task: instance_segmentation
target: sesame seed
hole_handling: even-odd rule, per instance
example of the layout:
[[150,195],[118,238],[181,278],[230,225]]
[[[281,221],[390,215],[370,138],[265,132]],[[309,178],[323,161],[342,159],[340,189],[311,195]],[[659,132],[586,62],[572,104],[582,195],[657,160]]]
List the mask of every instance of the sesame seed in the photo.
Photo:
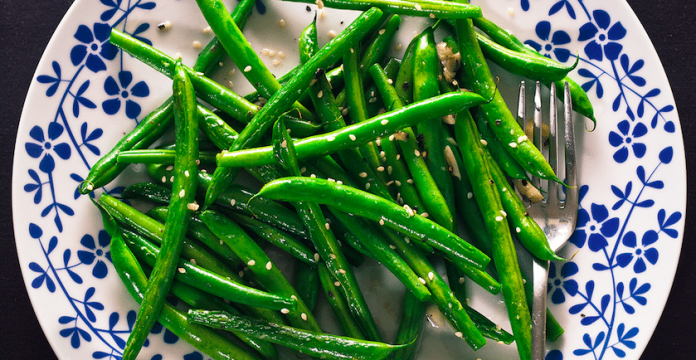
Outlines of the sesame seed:
[[400,160],[401,156],[401,154],[397,154],[396,156],[396,160]]
[[268,56],[272,58],[276,56],[276,51],[270,50],[269,49]]
[[468,192],[467,195],[467,199],[471,199],[473,198],[473,194],[472,192]]
[[284,139],[281,143],[281,147],[283,148],[287,148],[287,140]]
[[344,116],[348,114],[348,108],[345,108],[341,110],[341,114]]
[[375,141],[375,142],[377,146],[381,146],[381,138],[377,138]]
[[232,82],[231,80],[227,82],[227,87],[229,88],[233,88],[234,86],[233,80]]
[[433,272],[432,271],[428,273],[428,278],[432,281],[434,278],[435,277]]
[[419,282],[421,282],[424,286],[426,283],[425,279],[421,278],[423,277],[420,277],[418,278]]
[[518,233],[520,233],[521,232],[521,228],[520,227],[516,227],[515,231]]
[[382,172],[384,172],[385,169],[384,166],[379,166],[378,168],[377,166],[377,171]]
[[525,135],[523,135],[518,138],[518,143],[524,142],[524,141],[528,140],[528,137]]
[[495,219],[497,221],[502,221],[503,219],[503,217],[501,216],[496,216]]
[[279,311],[283,314],[288,314],[290,311],[288,309],[284,308]]
[[464,277],[460,277],[458,281],[460,283],[458,284],[463,284],[465,282],[465,278]]
[[392,250],[396,250],[396,246],[391,244],[389,246]]
[[188,203],[187,205],[187,209],[193,211],[197,211],[199,209],[199,205],[198,204],[194,202],[195,203]]
[[503,210],[500,210],[501,214],[505,217],[507,217],[507,213]]
[[323,9],[324,5],[323,1],[321,0],[316,0],[315,3],[318,7],[319,9]]
[[272,62],[272,65],[275,66],[279,66],[281,64],[280,60],[276,59],[275,58]]
[[335,281],[334,284],[334,286],[338,287],[342,284],[338,281]]
[[204,27],[203,32],[205,34],[211,34],[213,32],[210,26],[209,26],[205,28]]
[[377,98],[375,97],[371,97],[368,99],[368,103],[373,103],[377,101]]
[[354,53],[354,49],[352,48],[350,48],[350,52],[353,53]]
[[379,224],[383,226],[385,223],[383,219],[380,219],[379,222]]
[[171,27],[171,23],[170,21],[166,21],[162,23],[161,23],[157,26],[159,30],[169,30]]
[[230,204],[231,206],[235,206],[236,202],[236,199],[231,199]]
[[317,261],[317,263],[320,259],[320,255],[317,253],[315,253],[314,256],[315,261]]
[[489,145],[488,144],[488,143],[485,139],[481,139],[480,141],[482,145],[483,144],[485,146]]
[[248,72],[252,70],[252,69],[251,65],[247,65],[244,69],[243,71],[246,72]]
[[386,29],[382,29],[377,32],[381,35],[383,35],[386,31]]
[[327,223],[325,223],[325,227],[327,231],[328,230],[330,229],[330,225],[327,221]]
[[380,122],[382,126],[383,125],[384,126],[388,124],[389,120],[385,119]]
[[510,131],[511,136],[512,135],[514,135],[514,131],[512,128]]
[[236,71],[236,69],[232,69],[228,72],[227,76],[231,76],[235,75]]
[[169,165],[166,169],[166,171],[170,171],[174,169],[174,166],[173,165]]
[[283,53],[285,52],[279,51],[278,52],[278,57],[282,59],[283,59],[287,56]]
[[365,186],[365,189],[368,190],[369,190],[370,186],[371,188],[371,183],[368,182]]
[[298,300],[297,296],[293,294],[292,296],[291,294],[291,298],[295,300]]
[[312,86],[315,84],[316,84],[317,80],[318,79],[313,79],[311,80],[309,85]]
[[323,91],[320,90],[317,94],[317,98],[322,98],[323,94]]
[[162,181],[164,183],[166,183],[167,179],[166,176],[162,176],[161,182]]
[[420,156],[420,151],[416,149],[417,150],[414,150],[415,157],[416,155],[417,157]]
[[253,260],[249,260],[247,263],[248,266],[254,266],[255,264],[255,260],[251,259]]
[[359,172],[359,176],[362,178],[365,178],[369,175],[365,172],[361,172],[360,174]]
[[407,183],[412,184],[414,184],[414,180],[410,178],[408,180],[407,178]]
[[429,17],[435,19],[433,18],[437,18],[436,17],[434,13],[430,13]]
[[184,274],[182,273],[186,273],[186,269],[184,268],[180,268],[182,267],[178,268],[178,272]]
[[184,194],[186,194],[184,189],[182,189],[179,193],[179,197],[182,198],[186,195]]
[[415,4],[415,9],[420,11],[421,9],[422,11],[422,8],[420,4]]
[[515,148],[517,147],[517,143],[513,142],[509,143],[509,145],[511,148]]
[[393,84],[393,80],[391,79],[387,79],[387,81],[389,84]]
[[346,270],[342,269],[339,269],[339,273],[344,274],[346,274]]
[[420,214],[422,215],[420,216],[427,218],[429,217],[429,213],[425,212],[424,212]]
[[326,14],[324,10],[322,9],[320,9],[318,13],[319,20],[320,19],[324,19],[326,16]]
[[310,174],[310,178],[316,178],[316,174]]
[[174,176],[171,176],[170,178],[170,182],[172,182],[173,184],[174,180]]
[[392,180],[388,182],[384,185],[390,186],[395,182]]
[[286,25],[286,21],[284,19],[280,19],[279,22],[279,24],[283,29]]
[[201,42],[196,40],[192,42],[192,46],[196,49],[198,49],[202,48],[202,46]]
[[391,176],[393,169],[393,167],[392,166],[388,166],[387,169],[388,174],[390,174]]
[[174,54],[173,58],[176,59],[180,59],[182,58],[182,54],[179,52],[178,52]]
[[335,136],[334,135],[330,135],[332,136],[327,137],[327,141],[328,141],[330,142],[335,140]]
[[397,51],[402,49],[403,47],[404,46],[400,43],[395,46],[395,50],[397,50]]
[[349,138],[353,141],[356,141],[356,136],[352,134],[349,134]]
[[462,338],[463,337],[463,333],[461,332],[456,332],[455,335],[456,336],[459,338]]
[[270,262],[267,262],[266,267],[267,270],[271,270],[272,268],[272,262],[268,261]]
[[301,316],[302,320],[307,321],[308,318],[306,313],[302,313]]
[[338,257],[334,254],[332,253],[328,255],[330,256],[329,257],[334,260]]
[[185,177],[189,177],[190,175],[189,171],[187,170],[186,169],[184,173]]
[[328,33],[330,38],[332,38],[332,39],[336,37],[337,37],[337,35],[336,31],[332,30],[331,29]]

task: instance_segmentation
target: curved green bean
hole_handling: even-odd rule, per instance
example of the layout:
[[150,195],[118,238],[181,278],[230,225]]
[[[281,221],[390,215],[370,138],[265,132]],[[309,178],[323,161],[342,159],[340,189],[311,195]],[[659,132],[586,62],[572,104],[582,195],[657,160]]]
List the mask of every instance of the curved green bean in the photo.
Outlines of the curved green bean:
[[365,339],[358,325],[353,318],[348,305],[340,290],[335,284],[336,280],[331,275],[331,274],[324,264],[319,264],[317,269],[319,277],[319,279],[328,302],[333,311],[340,326],[346,336],[357,339]]
[[[432,0],[420,0],[417,2],[402,0],[323,0],[324,6],[331,8],[364,11],[373,7],[379,8],[385,12],[395,14],[425,17],[450,18],[454,18],[461,19],[481,16],[481,9],[477,6],[466,4],[460,4],[449,2],[443,2]],[[284,1],[309,3],[314,4],[312,0],[284,0]]]

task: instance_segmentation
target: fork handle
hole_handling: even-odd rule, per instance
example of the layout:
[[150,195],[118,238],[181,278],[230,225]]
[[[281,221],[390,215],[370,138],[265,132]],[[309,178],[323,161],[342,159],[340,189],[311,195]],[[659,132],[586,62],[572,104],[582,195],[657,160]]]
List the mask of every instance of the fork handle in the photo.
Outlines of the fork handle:
[[548,275],[549,262],[535,258],[532,265],[533,296],[531,317],[532,321],[532,333],[531,360],[544,360],[546,349],[546,307]]

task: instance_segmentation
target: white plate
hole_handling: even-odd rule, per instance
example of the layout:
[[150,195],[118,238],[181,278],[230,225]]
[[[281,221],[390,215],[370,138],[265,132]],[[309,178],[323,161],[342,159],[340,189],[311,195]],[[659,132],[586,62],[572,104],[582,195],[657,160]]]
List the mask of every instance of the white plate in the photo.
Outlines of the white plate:
[[[572,78],[587,87],[599,121],[594,133],[580,131],[582,201],[581,219],[573,243],[563,255],[577,254],[571,262],[556,264],[550,282],[552,310],[566,329],[563,339],[551,344],[548,359],[638,359],[658,321],[671,287],[681,246],[686,196],[685,161],[679,122],[670,88],[658,57],[637,18],[624,1],[574,0],[507,0],[482,2],[484,13],[525,40],[536,42],[545,54],[571,62],[577,50],[582,59]],[[137,307],[120,284],[109,260],[108,239],[102,229],[99,214],[86,196],[76,197],[76,188],[95,160],[170,94],[170,81],[125,54],[104,52],[107,29],[115,27],[148,40],[171,56],[180,51],[186,64],[192,64],[197,52],[191,42],[207,43],[211,35],[204,33],[205,24],[193,1],[165,2],[160,0],[94,1],[78,0],[68,12],[46,50],[29,91],[18,132],[13,175],[13,198],[17,248],[24,278],[34,309],[48,339],[60,359],[118,358]],[[256,48],[283,51],[285,58],[262,56],[271,70],[281,75],[297,63],[297,37],[315,13],[305,11],[306,5],[259,0],[245,32]],[[391,342],[400,312],[398,300],[403,289],[374,264],[367,264],[358,273],[386,340]],[[427,328],[418,358],[458,359],[462,357],[508,359],[516,357],[514,348],[491,344],[474,354],[447,329]],[[145,359],[200,359],[204,356],[160,329],[140,355]],[[473,288],[471,303],[507,328],[500,299],[489,297]],[[329,30],[340,31],[356,13],[326,10],[326,18],[318,20],[321,41],[328,41]],[[250,89],[238,72],[227,77],[232,64],[225,64],[218,81],[232,81],[240,94]],[[394,45],[407,43],[421,22],[410,22]],[[137,166],[119,179],[121,185],[143,174]],[[503,76],[499,87],[509,90],[518,79]],[[172,27],[167,31],[157,31],[157,24],[170,20]],[[320,306],[318,316],[330,319],[330,311]],[[118,191],[116,183],[98,191]],[[381,291],[393,291],[399,295],[386,295]]]

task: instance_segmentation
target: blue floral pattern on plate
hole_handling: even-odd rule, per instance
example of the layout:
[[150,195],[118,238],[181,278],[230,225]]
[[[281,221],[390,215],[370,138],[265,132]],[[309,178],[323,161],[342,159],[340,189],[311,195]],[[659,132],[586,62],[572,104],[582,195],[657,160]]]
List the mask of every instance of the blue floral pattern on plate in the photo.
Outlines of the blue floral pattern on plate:
[[[598,131],[584,135],[585,140],[606,150],[601,154],[604,165],[621,169],[623,175],[597,182],[584,171],[578,225],[566,255],[579,255],[566,263],[551,264],[548,294],[553,311],[568,329],[563,342],[550,344],[546,360],[638,358],[655,325],[641,325],[640,317],[662,308],[665,299],[657,295],[656,273],[664,270],[667,259],[675,259],[682,236],[684,205],[666,203],[665,198],[685,191],[673,183],[674,173],[685,171],[677,115],[665,80],[656,80],[647,70],[656,66],[655,60],[632,48],[629,41],[641,29],[626,24],[625,4],[610,6],[600,1],[578,0],[514,1],[513,9],[526,31],[521,40],[542,54],[565,63],[573,63],[579,55],[581,61],[573,77],[600,105]],[[109,149],[103,139],[119,137],[112,129],[115,123],[133,128],[155,104],[153,96],[158,93],[152,79],[107,41],[110,28],[117,28],[151,45],[156,40],[155,24],[139,21],[158,17],[143,15],[161,10],[160,1],[138,0],[83,0],[75,5],[91,8],[73,29],[61,53],[54,51],[38,70],[33,95],[51,105],[50,116],[39,119],[23,119],[17,144],[22,160],[15,165],[14,207],[26,217],[15,228],[23,273],[36,308],[38,296],[66,304],[49,317],[36,312],[45,329],[54,329],[47,336],[85,356],[97,359],[118,359],[135,319],[135,309],[115,308],[108,298],[110,287],[118,283],[111,264],[108,235],[98,226],[77,233],[65,231],[68,223],[74,223],[91,204],[75,190],[98,157]],[[204,355],[180,344],[177,337],[159,325],[153,328],[148,345],[159,344],[150,358],[206,359]],[[263,14],[281,4],[256,2],[256,14]],[[105,186],[98,191],[118,195],[122,190],[119,183]],[[485,11],[491,2],[480,1]],[[593,169],[585,163],[582,170]]]

